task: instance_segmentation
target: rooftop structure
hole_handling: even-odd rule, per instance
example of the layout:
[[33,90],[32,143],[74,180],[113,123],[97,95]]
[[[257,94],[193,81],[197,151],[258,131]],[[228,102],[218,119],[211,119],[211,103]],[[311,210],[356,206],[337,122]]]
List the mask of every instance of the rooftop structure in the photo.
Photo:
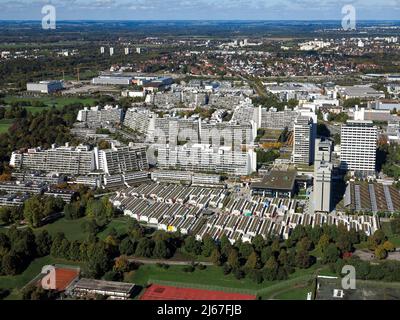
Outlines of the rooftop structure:
[[400,195],[396,188],[392,186],[376,183],[360,183],[350,182],[347,186],[344,198],[344,204],[347,209],[357,212],[371,212],[375,213],[380,212],[385,212],[392,213],[400,211]]
[[62,81],[39,81],[41,82],[33,83],[27,83],[27,91],[47,94],[56,92],[64,89],[64,86]]
[[68,289],[71,295],[80,297],[85,296],[90,296],[101,295],[109,297],[112,299],[121,300],[126,300],[130,298],[135,287],[135,285],[131,283],[127,283],[119,282],[98,280],[92,279],[82,278],[74,284]]
[[264,176],[261,182],[255,182],[251,184],[251,188],[254,194],[261,194],[265,196],[274,197],[285,197],[289,198],[294,195],[295,187],[295,180],[297,175],[297,171],[275,171],[273,170]]
[[356,85],[354,86],[349,86],[337,87],[337,89],[340,95],[346,99],[356,98],[365,99],[380,99],[385,98],[385,93],[381,91],[378,91],[373,88],[369,85]]
[[96,78],[93,78],[92,80],[92,84],[97,85],[116,85],[127,86],[131,85],[133,79],[132,77],[118,76],[100,76]]

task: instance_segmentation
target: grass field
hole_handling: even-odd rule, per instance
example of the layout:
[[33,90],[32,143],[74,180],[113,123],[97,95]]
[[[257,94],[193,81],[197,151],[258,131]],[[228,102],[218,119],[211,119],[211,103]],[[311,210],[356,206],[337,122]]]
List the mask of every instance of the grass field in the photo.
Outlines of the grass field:
[[112,229],[115,229],[118,235],[125,234],[127,233],[127,217],[118,217],[120,218],[113,219],[102,232],[98,233],[99,238],[104,240],[110,233]]
[[52,236],[59,232],[63,232],[67,238],[71,241],[76,240],[85,240],[89,234],[83,232],[82,228],[82,224],[87,218],[85,217],[80,219],[74,220],[69,220],[62,218],[54,222],[37,229],[35,230],[47,230]]
[[67,97],[54,97],[50,96],[42,97],[28,97],[10,96],[6,96],[4,100],[6,104],[11,104],[12,102],[23,101],[29,101],[33,102],[36,101],[41,102],[47,105],[47,107],[34,107],[28,106],[24,108],[33,113],[37,113],[43,110],[50,108],[54,106],[57,108],[61,108],[67,105],[76,103],[80,103],[85,104],[94,105],[96,101],[94,98]]
[[49,256],[39,258],[33,261],[29,266],[22,274],[14,276],[0,276],[0,288],[5,289],[11,290],[11,294],[6,299],[21,299],[20,290],[36,276],[40,273],[41,270],[44,265],[53,264],[62,264],[78,266],[83,266],[83,264],[68,261],[60,259],[55,259]]
[[257,284],[248,278],[237,280],[232,274],[225,276],[221,268],[214,266],[208,266],[203,270],[196,269],[193,273],[184,272],[182,266],[170,266],[167,270],[155,265],[141,265],[139,269],[130,273],[125,276],[125,281],[132,282],[142,286],[146,286],[150,283],[155,283],[163,285],[168,285],[213,290],[219,290],[258,295],[263,299],[270,299],[275,298],[284,299],[306,299],[306,295],[311,289],[311,282],[317,272],[329,275],[325,268],[320,268],[317,264],[306,270],[298,270],[290,276],[288,280],[280,281],[265,281],[261,284]]
[[388,240],[392,242],[396,247],[400,247],[400,235],[394,233],[391,227],[391,223],[389,222],[382,222],[381,224],[383,232],[388,236]]
[[9,128],[14,121],[14,119],[4,119],[0,120],[0,133],[2,133],[7,132]]

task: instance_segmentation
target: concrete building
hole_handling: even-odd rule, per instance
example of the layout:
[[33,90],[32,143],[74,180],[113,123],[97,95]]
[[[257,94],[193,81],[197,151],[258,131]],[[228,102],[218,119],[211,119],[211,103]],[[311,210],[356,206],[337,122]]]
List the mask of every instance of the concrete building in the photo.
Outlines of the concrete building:
[[346,124],[342,125],[341,132],[341,153],[340,157],[341,163],[340,165],[341,169],[350,171],[364,175],[374,174],[376,165],[377,132],[377,127],[373,125],[373,121],[353,121],[349,120]]
[[256,171],[256,154],[253,150],[243,151],[233,151],[231,147],[214,147],[208,144],[186,144],[182,146],[171,146],[167,144],[158,145],[158,154],[157,163],[159,168],[164,169],[168,169],[187,170],[197,172],[209,172],[224,173],[234,175],[248,175]]
[[316,139],[316,145],[314,174],[313,207],[315,212],[325,212],[329,213],[331,209],[331,185],[333,165],[332,166],[331,159],[332,145],[331,141],[321,141],[320,139]]
[[363,100],[367,100],[384,99],[386,94],[382,91],[378,91],[373,88],[369,85],[355,85],[353,86],[345,86],[341,87],[339,86],[336,88],[340,95],[345,99],[359,98]]
[[147,170],[149,167],[147,159],[146,151],[146,147],[115,147],[105,150],[100,150],[96,153],[96,161],[98,161],[97,167],[101,170],[107,175],[120,174],[128,172],[137,171]]
[[43,150],[39,148],[29,149],[25,152],[13,152],[10,161],[10,166],[11,166],[18,170],[25,171],[34,171],[51,172],[72,175],[85,175],[94,170],[95,170],[95,158],[93,150],[90,150],[88,146],[81,146],[73,147],[67,146],[57,147],[53,145],[52,149]]
[[120,124],[122,117],[122,110],[117,105],[116,107],[110,106],[106,106],[102,108],[98,106],[89,108],[85,107],[83,110],[79,110],[77,118],[77,121],[87,123],[90,127],[97,126],[108,123],[111,124]]
[[141,134],[144,134],[148,140],[152,141],[154,138],[154,134],[156,119],[156,114],[146,109],[129,108],[126,112],[123,125]]
[[278,112],[276,108],[271,108],[268,110],[264,108],[261,112],[261,127],[263,128],[281,130],[287,128],[290,130],[292,129],[295,121],[299,114],[299,111],[295,110],[287,109]]
[[[92,149],[87,146],[80,145],[76,147],[71,147],[67,145],[62,147],[53,146],[51,149],[43,150],[39,148],[29,149],[25,152],[17,151],[12,153],[10,163],[11,166],[20,171],[29,171],[52,173],[63,174],[71,176],[86,176],[91,173],[104,174],[109,176],[119,174],[124,174],[128,172],[142,171],[149,169],[146,151],[145,147],[130,146],[128,147],[112,147],[111,149],[101,150],[97,148]],[[98,178],[94,176],[90,179],[90,184],[97,185]],[[81,177],[81,181],[86,181]]]
[[295,171],[280,171],[274,170],[271,171],[263,177],[262,181],[253,183],[251,185],[252,193],[255,195],[260,195],[275,198],[290,198],[294,196],[295,191],[296,187],[295,183],[297,172]]
[[242,124],[231,122],[213,123],[209,123],[201,122],[200,129],[200,137],[201,143],[206,144],[211,144],[214,146],[234,146],[238,148],[242,145],[252,145],[257,135],[257,129],[256,125],[254,121],[250,121],[249,123]]
[[70,286],[66,291],[68,295],[79,297],[94,297],[97,295],[102,295],[110,298],[116,300],[126,300],[130,298],[136,285],[130,283],[116,282],[81,278]]
[[39,81],[41,82],[33,83],[27,83],[27,91],[47,94],[59,91],[64,89],[64,86],[62,81]]
[[131,85],[133,77],[115,76],[100,76],[92,79],[92,84],[97,85],[116,85],[127,86]]
[[301,114],[295,121],[294,128],[294,135],[293,152],[292,159],[293,163],[297,164],[301,164],[312,165],[314,161],[314,156],[316,133],[316,118],[305,114]]

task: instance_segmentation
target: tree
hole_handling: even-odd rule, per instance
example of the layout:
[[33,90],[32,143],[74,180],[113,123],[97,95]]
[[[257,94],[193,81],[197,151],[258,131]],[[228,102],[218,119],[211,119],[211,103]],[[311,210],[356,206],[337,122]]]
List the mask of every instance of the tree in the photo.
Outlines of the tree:
[[88,233],[93,235],[97,234],[100,230],[100,228],[95,219],[91,219],[84,221],[81,226],[83,232]]
[[387,238],[384,233],[380,228],[379,230],[375,231],[375,232],[372,236],[368,237],[367,244],[368,242],[368,247],[370,250],[374,250],[380,245],[384,243],[387,239]]
[[299,224],[293,230],[290,236],[290,238],[296,242],[305,237],[307,236],[306,231],[304,226]]
[[242,258],[247,259],[254,251],[253,246],[251,244],[247,243],[240,242],[238,246],[239,252]]
[[222,262],[223,262],[221,253],[219,249],[217,248],[215,248],[212,253],[210,258],[213,264],[217,266],[221,266]]
[[206,257],[210,257],[214,250],[215,250],[216,246],[214,239],[209,235],[208,234],[203,238],[202,255]]
[[230,242],[228,237],[225,234],[221,237],[220,242],[221,252],[226,258],[229,254],[231,250],[232,246]]
[[20,232],[19,233],[19,238],[15,239],[14,239],[13,243],[12,248],[16,253],[20,255],[21,259],[25,261],[26,262],[30,262],[36,255],[36,251],[35,236],[33,232],[30,228],[27,228]]
[[60,249],[59,247],[59,253],[60,257],[68,260],[69,258],[70,260],[70,248],[71,244],[69,240],[65,238],[61,241]]
[[280,251],[280,245],[279,240],[275,239],[277,240],[274,240],[271,246],[271,249],[273,253],[279,253]]
[[319,240],[318,243],[317,247],[320,252],[322,253],[326,250],[330,243],[328,234],[323,234]]
[[184,242],[184,247],[187,252],[190,253],[197,255],[200,255],[202,251],[201,243],[196,240],[194,236],[190,236],[186,238]]
[[3,273],[7,275],[14,275],[18,274],[21,270],[21,260],[19,256],[13,251],[10,251],[10,252],[3,256],[1,263]]
[[278,260],[281,265],[286,265],[288,261],[288,255],[286,251],[287,250],[281,249],[280,253],[278,257]]
[[13,219],[12,218],[12,212],[11,208],[7,207],[1,207],[0,210],[0,220],[3,224],[7,225],[12,223]]
[[143,238],[139,240],[135,253],[137,256],[144,257],[151,257],[152,255],[152,243],[149,239],[145,238]]
[[67,204],[66,204],[64,208],[64,212],[65,218],[69,220],[73,220],[78,219],[84,216],[84,209],[80,204],[80,202],[75,202]]
[[335,262],[339,259],[340,255],[340,253],[338,249],[335,244],[332,243],[327,246],[327,248],[323,251],[323,255],[322,258],[324,263],[331,263]]
[[114,268],[113,269],[118,272],[125,272],[129,271],[129,268],[130,264],[128,258],[125,256],[123,255],[119,257],[115,260]]
[[88,255],[88,259],[86,263],[87,270],[89,275],[95,278],[100,278],[106,272],[109,270],[112,264],[112,257],[107,249],[106,245],[102,241],[94,244],[89,245],[87,255]]
[[107,272],[106,272],[103,277],[104,280],[107,281],[122,281],[122,274],[119,272],[112,270]]
[[245,275],[244,271],[239,268],[235,268],[237,269],[234,269],[233,273],[235,278],[238,280],[242,279],[246,276]]
[[257,270],[251,270],[248,275],[251,280],[258,284],[262,283],[263,279],[263,277],[262,272],[261,272]]
[[22,296],[24,300],[52,300],[56,298],[57,294],[54,290],[46,290],[39,286],[32,284],[33,285],[29,285],[22,290]]
[[157,258],[159,258],[166,259],[170,257],[170,251],[166,243],[166,241],[162,240],[156,240],[155,243],[153,252],[153,256]]
[[265,280],[272,281],[276,279],[276,277],[279,265],[278,264],[275,257],[273,256],[271,256],[266,263],[263,270],[263,276]]
[[387,252],[391,252],[395,251],[396,247],[395,246],[392,242],[388,241],[386,241],[383,243],[383,247]]
[[52,239],[50,235],[47,230],[43,230],[38,232],[35,237],[36,251],[38,256],[41,257],[45,256],[51,253],[50,252],[50,251],[52,243]]
[[272,254],[272,252],[271,247],[265,247],[261,252],[261,262],[264,264],[268,261]]
[[245,264],[245,268],[248,270],[252,270],[259,269],[260,267],[260,263],[258,255],[254,250],[249,256]]
[[264,248],[266,244],[264,239],[262,235],[258,234],[252,240],[252,244],[255,250],[259,252],[261,252],[263,248]]
[[75,261],[79,261],[81,258],[81,253],[80,249],[81,243],[77,240],[75,240],[70,243],[69,253],[68,255],[71,260]]
[[312,264],[312,259],[308,252],[306,251],[301,251],[296,254],[296,265],[300,268],[305,269],[309,268]]
[[304,237],[297,243],[296,247],[297,251],[310,251],[312,248],[312,242],[308,237]]
[[128,237],[125,237],[121,242],[119,246],[119,250],[121,254],[127,255],[129,256],[134,254],[136,249],[136,242],[132,239]]
[[227,263],[226,262],[223,266],[223,274],[225,275],[229,275],[227,274],[231,273],[232,269],[230,265]]
[[375,251],[375,255],[377,259],[382,260],[386,258],[387,256],[387,252],[384,247],[383,245],[380,245],[376,247]]
[[44,217],[44,207],[42,202],[39,196],[35,196],[30,198],[24,202],[24,207],[23,211],[24,217],[29,224],[34,227],[36,227],[40,226],[41,222]]
[[63,254],[60,249],[61,249],[62,242],[65,238],[65,237],[64,233],[60,232],[54,236],[52,245],[50,251],[51,256],[56,257],[62,257],[63,255]]
[[227,261],[231,268],[234,269],[238,268],[240,267],[239,256],[238,258],[238,253],[237,249],[233,248],[232,248],[229,253]]

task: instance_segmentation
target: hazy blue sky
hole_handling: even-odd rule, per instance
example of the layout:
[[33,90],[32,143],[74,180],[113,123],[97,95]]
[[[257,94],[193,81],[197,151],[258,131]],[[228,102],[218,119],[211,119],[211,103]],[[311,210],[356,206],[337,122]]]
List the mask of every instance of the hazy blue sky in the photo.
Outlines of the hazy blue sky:
[[53,4],[57,10],[57,18],[61,20],[79,19],[142,20],[152,19],[157,20],[171,19],[190,20],[205,19],[213,20],[217,19],[276,20],[320,20],[331,19],[338,20],[342,18],[341,9],[345,4],[353,4],[357,10],[357,17],[362,20],[377,19],[400,20],[400,0],[0,0],[0,19],[41,19],[41,7],[46,4]]

